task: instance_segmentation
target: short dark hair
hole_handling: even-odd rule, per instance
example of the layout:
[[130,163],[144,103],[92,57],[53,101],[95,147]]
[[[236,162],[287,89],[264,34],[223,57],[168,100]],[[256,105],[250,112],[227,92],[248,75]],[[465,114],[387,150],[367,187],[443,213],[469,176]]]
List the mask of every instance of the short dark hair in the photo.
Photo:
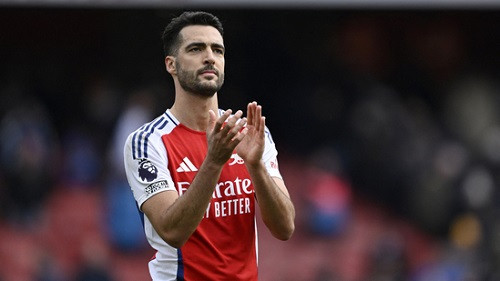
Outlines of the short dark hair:
[[189,11],[183,13],[179,16],[172,19],[170,23],[166,27],[162,35],[163,47],[165,56],[176,55],[181,42],[181,38],[179,38],[179,34],[182,29],[187,26],[196,25],[202,25],[211,26],[217,29],[222,36],[223,34],[223,29],[222,24],[219,19],[215,16],[209,13],[201,11]]

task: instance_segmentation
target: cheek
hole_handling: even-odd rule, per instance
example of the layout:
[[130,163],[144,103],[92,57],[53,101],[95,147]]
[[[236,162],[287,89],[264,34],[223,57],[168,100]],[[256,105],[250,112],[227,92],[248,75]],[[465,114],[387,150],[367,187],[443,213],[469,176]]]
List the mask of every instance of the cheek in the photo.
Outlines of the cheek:
[[218,62],[217,68],[219,69],[220,73],[222,73],[223,74],[225,70],[225,63],[223,59],[219,64]]

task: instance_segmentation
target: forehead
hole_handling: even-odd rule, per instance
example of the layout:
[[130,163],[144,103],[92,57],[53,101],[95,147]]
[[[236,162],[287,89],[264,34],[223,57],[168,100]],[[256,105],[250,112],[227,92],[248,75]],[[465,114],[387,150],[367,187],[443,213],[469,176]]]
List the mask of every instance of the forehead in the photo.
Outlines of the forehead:
[[182,40],[183,40],[181,44],[184,45],[189,44],[193,42],[201,42],[209,44],[217,43],[223,45],[223,39],[221,35],[217,29],[211,26],[197,25],[190,25],[192,26],[187,26],[183,28],[180,32],[182,36]]

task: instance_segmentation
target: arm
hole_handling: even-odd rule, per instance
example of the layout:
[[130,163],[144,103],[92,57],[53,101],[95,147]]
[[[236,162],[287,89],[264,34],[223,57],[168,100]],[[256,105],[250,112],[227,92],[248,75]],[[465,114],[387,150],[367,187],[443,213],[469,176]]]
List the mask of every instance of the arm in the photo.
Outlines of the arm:
[[281,240],[287,240],[292,236],[294,229],[295,210],[283,180],[278,178],[271,178],[268,173],[262,161],[258,164],[251,167],[247,165],[250,174],[256,191],[256,196],[264,223],[275,237]]
[[275,237],[281,240],[288,240],[294,232],[295,209],[283,180],[278,178],[272,178],[268,173],[262,159],[265,142],[265,117],[262,117],[262,108],[255,102],[249,104],[247,108],[248,130],[248,134],[236,148],[238,155],[244,159],[246,167],[250,174],[255,190],[256,196],[261,212],[264,223]]
[[206,157],[189,188],[183,195],[179,197],[177,191],[168,191],[162,192],[145,201],[142,208],[158,234],[170,245],[177,248],[182,246],[188,239],[195,230],[201,221],[205,213],[222,170],[223,166],[229,159],[236,146],[246,134],[246,130],[240,131],[246,123],[244,119],[236,125],[236,121],[241,117],[242,112],[238,111],[234,116],[230,118],[225,126],[222,126],[231,113],[230,109],[216,121],[216,117],[214,112],[210,110],[210,119],[207,134],[208,149]]
[[220,174],[222,167],[206,159],[201,166],[190,187],[182,196],[179,196],[177,191],[171,190],[159,193],[143,203],[142,209],[159,235],[170,245],[177,248],[181,247],[188,239],[194,231],[202,219],[212,195],[217,180]]

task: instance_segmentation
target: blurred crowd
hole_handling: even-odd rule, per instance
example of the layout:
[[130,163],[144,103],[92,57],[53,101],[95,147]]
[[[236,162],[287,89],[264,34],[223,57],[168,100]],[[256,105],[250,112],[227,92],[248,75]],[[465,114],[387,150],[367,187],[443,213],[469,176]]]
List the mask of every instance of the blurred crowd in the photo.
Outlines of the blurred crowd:
[[[500,280],[500,200],[500,88],[498,42],[500,27],[496,11],[255,11],[213,11],[225,21],[227,54],[226,83],[221,92],[222,108],[237,108],[254,99],[261,103],[280,153],[279,162],[297,211],[297,232],[289,242],[274,241],[265,230],[261,232],[259,266],[262,281],[465,281]],[[146,244],[136,206],[124,175],[122,152],[126,135],[165,110],[173,101],[172,86],[162,64],[159,34],[171,11],[55,10],[44,11],[0,9],[1,58],[5,63],[0,73],[0,164],[0,280],[77,281],[136,280],[147,277],[148,255],[153,255]]]

